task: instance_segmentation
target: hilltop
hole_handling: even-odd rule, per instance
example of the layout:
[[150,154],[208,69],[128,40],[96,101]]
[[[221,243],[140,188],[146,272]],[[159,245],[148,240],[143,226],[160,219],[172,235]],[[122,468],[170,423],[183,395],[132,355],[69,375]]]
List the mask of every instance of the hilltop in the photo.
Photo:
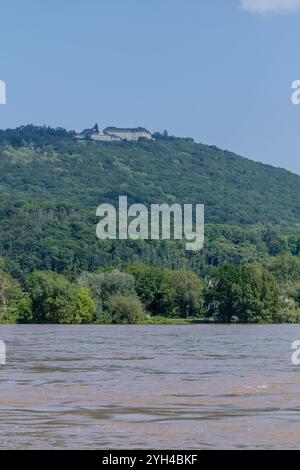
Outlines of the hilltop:
[[110,142],[74,141],[73,133],[60,129],[42,128],[27,126],[14,130],[0,131],[0,179],[2,198],[6,196],[10,199],[52,200],[63,201],[71,204],[75,210],[80,206],[86,206],[94,209],[102,202],[117,202],[118,194],[127,194],[131,202],[153,203],[157,202],[202,203],[206,204],[206,222],[221,224],[270,224],[297,223],[300,219],[300,177],[286,170],[255,162],[215,147],[195,143],[190,139],[170,137],[155,134],[155,141],[123,142]]

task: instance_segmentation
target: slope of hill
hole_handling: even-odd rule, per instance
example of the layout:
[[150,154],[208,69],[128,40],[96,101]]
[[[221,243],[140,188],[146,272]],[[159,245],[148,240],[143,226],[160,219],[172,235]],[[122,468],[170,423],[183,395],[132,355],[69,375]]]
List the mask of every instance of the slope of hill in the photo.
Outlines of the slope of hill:
[[[297,223],[300,219],[300,177],[284,170],[253,162],[217,148],[194,143],[191,139],[167,138],[156,134],[156,141],[131,143],[97,143],[90,141],[76,142],[66,130],[27,126],[16,130],[0,131],[0,256],[6,259],[7,270],[20,280],[26,273],[39,269],[47,269],[73,276],[84,270],[93,271],[106,266],[116,266],[137,261],[175,268],[187,267],[202,275],[223,262],[229,262],[234,264],[259,262],[264,264],[270,256],[286,254],[300,255],[300,238]],[[95,208],[102,202],[116,203],[120,194],[127,194],[130,202],[156,203],[167,202],[206,203],[206,229],[205,248],[200,252],[191,253],[185,251],[184,243],[140,241],[99,241],[95,235],[96,220]]]
[[131,202],[153,203],[157,202],[204,203],[206,207],[206,221],[219,224],[266,224],[295,223],[300,222],[300,177],[285,170],[254,162],[217,148],[195,143],[190,139],[166,137],[156,134],[156,141],[141,141],[134,143],[103,143],[88,141],[79,142],[72,139],[72,134],[61,129],[39,128],[28,126],[14,130],[0,131],[0,183],[2,198],[61,201],[72,204],[74,210],[82,206],[94,209],[102,202],[116,203],[120,194],[127,194]]

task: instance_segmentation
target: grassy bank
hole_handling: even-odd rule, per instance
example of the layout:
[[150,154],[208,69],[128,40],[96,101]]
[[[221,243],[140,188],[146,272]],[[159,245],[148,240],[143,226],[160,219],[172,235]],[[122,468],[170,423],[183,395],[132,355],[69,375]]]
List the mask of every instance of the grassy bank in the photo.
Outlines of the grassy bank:
[[160,316],[156,316],[141,321],[137,324],[144,325],[190,325],[194,324],[211,323],[210,321],[199,318],[186,319],[182,318],[171,318]]

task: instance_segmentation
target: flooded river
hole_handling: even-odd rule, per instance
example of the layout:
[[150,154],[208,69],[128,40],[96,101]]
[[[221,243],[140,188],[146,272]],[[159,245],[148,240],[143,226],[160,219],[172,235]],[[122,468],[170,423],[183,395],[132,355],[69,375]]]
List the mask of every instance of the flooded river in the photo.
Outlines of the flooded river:
[[0,327],[0,339],[6,342],[8,362],[0,367],[0,449],[150,449],[209,449],[300,448],[300,366],[293,366],[291,360],[291,342],[300,339],[300,326],[229,326],[215,325],[169,326],[4,326]]

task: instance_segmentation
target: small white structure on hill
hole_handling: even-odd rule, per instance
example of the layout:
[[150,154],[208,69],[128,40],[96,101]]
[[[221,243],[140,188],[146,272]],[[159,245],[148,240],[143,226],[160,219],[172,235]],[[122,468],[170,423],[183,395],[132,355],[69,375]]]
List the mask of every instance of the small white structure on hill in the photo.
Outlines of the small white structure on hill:
[[153,140],[151,132],[146,129],[142,127],[134,128],[128,128],[106,127],[101,133],[97,124],[92,128],[90,129],[86,129],[80,133],[75,134],[75,138],[79,140],[90,139],[97,141],[111,142],[116,141],[137,141],[140,139]]
[[110,135],[115,137],[119,137],[122,140],[132,141],[136,141],[142,138],[150,140],[152,139],[152,134],[146,129],[142,127],[134,128],[122,128],[112,127],[108,127],[103,130],[103,134]]
[[100,133],[94,133],[90,135],[91,139],[97,141],[104,141],[108,142],[117,141],[121,141],[122,139],[117,136],[106,134],[102,132],[98,132]]

